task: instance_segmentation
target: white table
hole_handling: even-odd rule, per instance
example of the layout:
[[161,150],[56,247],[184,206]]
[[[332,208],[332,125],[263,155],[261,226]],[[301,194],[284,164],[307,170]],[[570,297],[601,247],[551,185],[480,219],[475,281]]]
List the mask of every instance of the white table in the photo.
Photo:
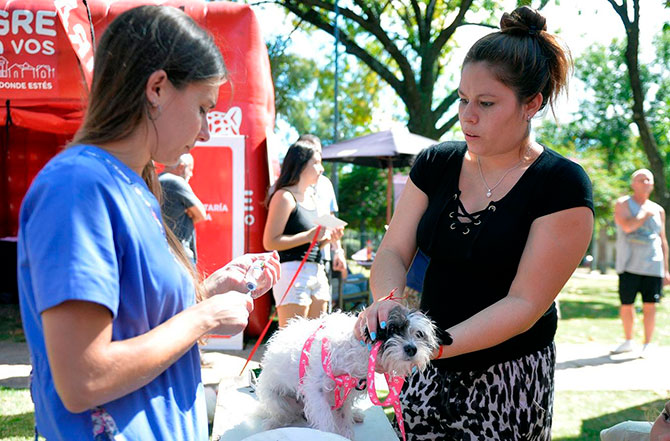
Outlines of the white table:
[[[225,377],[220,381],[212,433],[212,441],[240,441],[253,435],[263,432],[262,421],[257,411],[259,403],[253,390],[249,385],[248,375],[243,376]],[[354,441],[399,441],[381,406],[373,406],[368,397],[364,400],[360,400],[358,406],[365,413],[365,422],[355,425],[354,432]],[[321,440],[333,439],[325,436]],[[315,441],[320,438],[310,437]],[[254,437],[254,441],[262,438]]]

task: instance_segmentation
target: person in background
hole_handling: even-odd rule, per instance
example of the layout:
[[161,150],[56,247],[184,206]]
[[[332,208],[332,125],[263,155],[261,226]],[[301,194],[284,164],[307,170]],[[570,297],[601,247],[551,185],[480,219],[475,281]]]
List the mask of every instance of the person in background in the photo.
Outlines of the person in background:
[[[110,23],[95,52],[95,67],[84,120],[71,145],[56,156],[37,174],[22,203],[18,238],[18,275],[22,321],[32,363],[31,393],[35,407],[36,434],[52,441],[91,440],[208,440],[208,428],[197,341],[209,333],[232,335],[244,330],[253,307],[252,297],[264,294],[279,276],[278,256],[271,253],[241,256],[201,281],[179,241],[161,219],[159,186],[153,163],[174,164],[198,142],[209,139],[206,115],[216,104],[220,85],[228,78],[223,59],[211,36],[179,8],[147,5],[126,10]],[[245,281],[251,268],[262,266],[257,289],[248,296]]]
[[619,197],[615,205],[614,216],[617,227],[616,256],[616,271],[619,276],[620,317],[622,321],[625,341],[612,351],[612,355],[633,351],[633,329],[635,314],[633,305],[638,292],[642,294],[643,308],[644,338],[642,353],[644,357],[652,340],[655,324],[656,306],[660,301],[664,284],[670,283],[670,274],[668,270],[668,244],[665,231],[665,211],[661,206],[649,199],[654,187],[654,177],[648,169],[639,169],[632,174],[631,181],[632,195]]
[[[315,193],[311,187],[315,185],[323,171],[320,152],[312,142],[298,141],[287,150],[278,179],[268,193],[266,200],[268,211],[263,237],[263,244],[266,250],[278,250],[281,262],[282,275],[273,290],[280,328],[284,327],[291,318],[296,317],[316,318],[327,311],[331,298],[330,288],[319,248],[330,241],[331,230],[326,228],[318,228],[314,221],[319,215],[318,203]],[[287,292],[289,285],[306,254],[307,258],[291,289]],[[309,247],[316,235],[317,242],[308,254]]]
[[[322,255],[328,276],[329,282],[332,288],[332,282],[333,272],[339,272],[339,283],[346,278],[347,274],[346,256],[344,248],[342,247],[341,240],[344,230],[344,228],[331,230],[331,242],[325,245],[322,249]],[[322,173],[319,177],[317,184],[313,187],[316,194],[317,201],[320,207],[319,211],[337,216],[339,209],[333,185],[329,178]],[[312,143],[321,154],[322,151],[322,144],[320,138],[312,134],[302,134],[297,141],[303,141]]]
[[195,194],[190,186],[189,181],[193,175],[194,167],[194,158],[189,152],[181,155],[177,163],[173,165],[166,165],[163,172],[158,178],[162,188],[162,196],[161,207],[166,223],[182,244],[188,256],[195,265],[197,261],[195,224],[206,219],[206,211],[204,206]]
[[594,218],[591,183],[581,167],[531,138],[531,119],[549,104],[552,108],[557,96],[565,87],[572,64],[570,54],[547,29],[545,16],[525,5],[501,16],[500,31],[484,36],[470,48],[463,62],[459,87],[459,121],[466,142],[446,142],[424,150],[418,155],[389,227],[379,247],[371,271],[371,287],[375,302],[359,315],[353,332],[362,338],[368,332],[373,343],[380,328],[385,328],[389,314],[395,305],[393,292],[403,292],[406,272],[418,247],[430,258],[423,285],[421,309],[433,319],[442,334],[442,344],[427,369],[409,376],[400,395],[407,440],[551,440],[557,318],[554,300],[581,260],[590,242]]

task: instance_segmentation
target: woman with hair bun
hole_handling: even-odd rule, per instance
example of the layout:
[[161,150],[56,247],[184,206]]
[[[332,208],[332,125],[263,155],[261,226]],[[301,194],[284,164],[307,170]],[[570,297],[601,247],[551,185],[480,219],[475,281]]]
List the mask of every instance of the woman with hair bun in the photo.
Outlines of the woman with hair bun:
[[444,333],[441,346],[429,368],[408,378],[400,395],[407,440],[550,440],[551,434],[555,356],[554,337],[557,325],[555,298],[581,260],[590,241],[594,217],[591,184],[582,167],[537,142],[530,136],[532,119],[548,105],[553,108],[556,97],[565,88],[572,65],[570,55],[547,30],[545,17],[527,6],[502,15],[500,31],[484,36],[471,47],[463,62],[459,87],[459,120],[466,142],[445,142],[425,150],[418,156],[387,232],[379,248],[371,272],[371,287],[375,302],[360,315],[354,332],[363,339],[366,326],[372,338],[384,325],[395,302],[389,292],[403,292],[405,274],[418,247],[431,259],[425,276],[421,307]]
[[201,282],[182,246],[162,220],[159,201],[161,193],[152,161],[173,165],[198,142],[209,139],[207,112],[215,106],[220,86],[227,78],[223,59],[211,36],[177,7],[147,5],[130,9],[113,20],[101,39],[95,55],[95,69],[84,122],[71,145],[53,159],[37,174],[21,206],[18,242],[18,276],[22,319],[32,363],[31,394],[35,404],[35,433],[51,441],[94,440],[208,440],[208,424],[197,341],[209,332],[233,335],[244,330],[254,303],[246,288],[247,272],[254,267],[262,267],[253,297],[266,293],[279,276],[279,262],[276,253],[246,255],[237,258]]

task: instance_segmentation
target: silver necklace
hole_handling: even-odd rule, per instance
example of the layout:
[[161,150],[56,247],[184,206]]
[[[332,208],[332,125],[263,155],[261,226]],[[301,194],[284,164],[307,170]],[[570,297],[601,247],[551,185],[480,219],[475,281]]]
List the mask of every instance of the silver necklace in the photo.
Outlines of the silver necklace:
[[[483,175],[479,155],[477,155],[477,162],[480,176],[483,183],[487,191],[486,193],[486,197],[489,198],[492,196],[492,192],[497,188],[508,174],[512,171],[521,166],[525,159],[525,155],[520,159],[518,163],[517,163],[506,171],[496,183],[496,184],[491,187],[489,187]],[[531,149],[529,144],[528,151]]]

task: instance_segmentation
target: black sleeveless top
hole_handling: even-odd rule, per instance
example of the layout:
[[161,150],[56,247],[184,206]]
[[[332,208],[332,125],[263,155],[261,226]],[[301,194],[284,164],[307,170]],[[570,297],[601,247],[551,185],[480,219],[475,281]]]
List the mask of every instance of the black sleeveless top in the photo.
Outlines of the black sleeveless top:
[[[431,259],[425,275],[421,307],[438,325],[439,329],[446,329],[469,318],[507,295],[518,268],[532,222],[541,216],[579,206],[593,207],[591,183],[581,166],[546,148],[524,173],[512,189],[500,200],[490,202],[486,208],[476,213],[468,213],[461,202],[458,183],[464,156],[467,149],[465,142],[447,142],[426,149],[417,158],[410,174],[413,183],[429,197],[429,204],[417,227],[417,244]],[[460,371],[484,369],[494,364],[515,359],[542,349],[552,343],[557,326],[557,309],[553,306],[527,331],[491,348],[437,361],[437,366]],[[457,217],[467,218],[472,222],[461,222]]]
[[[296,206],[290,214],[283,232],[284,235],[294,235],[308,230],[314,227],[315,223],[312,221],[316,216],[316,208],[313,210],[309,210],[304,207],[296,200],[294,195],[290,191],[286,190],[291,194],[296,202]],[[286,250],[278,251],[281,262],[298,261],[302,261],[310,245],[310,243],[303,244]],[[319,245],[315,244],[308,257],[307,262],[321,263],[321,255]]]

